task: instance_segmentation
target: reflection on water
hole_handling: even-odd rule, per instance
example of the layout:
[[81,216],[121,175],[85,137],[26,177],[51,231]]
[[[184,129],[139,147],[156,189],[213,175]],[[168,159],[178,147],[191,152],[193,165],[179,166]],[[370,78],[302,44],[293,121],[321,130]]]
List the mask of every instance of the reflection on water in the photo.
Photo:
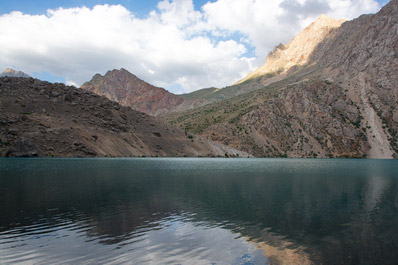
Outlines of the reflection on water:
[[305,159],[0,159],[0,263],[32,263],[49,264],[70,263],[200,264],[394,264],[398,259],[398,191],[397,186],[398,162],[393,160],[327,160]]
[[[72,264],[88,262],[93,264],[104,263],[112,263],[119,264],[123,263],[146,264],[157,263],[168,264],[209,264],[213,263],[222,264],[242,264],[243,260],[246,265],[249,261],[255,264],[266,264],[267,260],[260,251],[243,239],[235,239],[238,235],[220,227],[209,227],[205,224],[195,223],[181,216],[171,216],[156,223],[139,228],[123,236],[123,240],[108,234],[98,234],[95,230],[96,222],[84,223],[62,223],[55,229],[49,229],[42,227],[31,227],[31,234],[26,231],[12,231],[19,236],[17,240],[15,236],[3,236],[2,241],[2,260],[9,262],[21,262],[33,260],[37,263],[43,264],[74,263]],[[228,241],[228,246],[223,245]]]
[[377,206],[377,205],[381,200],[383,194],[386,188],[388,188],[389,184],[388,183],[388,179],[382,176],[371,176],[370,178],[369,176],[367,187],[365,192],[366,208],[368,213],[370,214]]

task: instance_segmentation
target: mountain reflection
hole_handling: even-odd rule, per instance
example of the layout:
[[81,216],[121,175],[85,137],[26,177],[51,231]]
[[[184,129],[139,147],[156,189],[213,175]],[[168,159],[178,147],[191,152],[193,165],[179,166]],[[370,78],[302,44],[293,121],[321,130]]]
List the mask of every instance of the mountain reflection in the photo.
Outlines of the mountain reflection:
[[[35,227],[45,228],[52,232],[61,229],[61,223],[71,227],[67,232],[83,234],[88,242],[92,241],[122,251],[130,247],[135,259],[139,256],[142,263],[157,260],[161,263],[187,261],[201,263],[208,257],[218,256],[219,260],[229,260],[237,264],[307,264],[394,263],[398,257],[397,249],[398,243],[397,177],[398,165],[396,161],[369,160],[251,159],[64,159],[10,160],[0,160],[0,205],[3,213],[0,217],[0,250],[11,235],[26,235],[39,232]],[[122,257],[133,257],[120,254],[107,258],[116,263],[132,261]],[[86,243],[81,242],[83,249]]]

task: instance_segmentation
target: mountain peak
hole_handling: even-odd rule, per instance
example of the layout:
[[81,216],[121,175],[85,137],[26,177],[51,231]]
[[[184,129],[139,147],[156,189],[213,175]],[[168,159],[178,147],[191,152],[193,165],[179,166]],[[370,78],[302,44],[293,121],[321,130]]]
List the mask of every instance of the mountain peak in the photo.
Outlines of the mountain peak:
[[181,105],[185,100],[169,92],[162,88],[154,86],[142,80],[122,67],[120,70],[116,69],[108,71],[104,76],[96,74],[91,81],[84,83],[80,88],[88,90],[97,94],[102,95],[125,106],[129,106],[137,110],[153,115],[161,115],[176,107]]
[[124,68],[120,68],[120,70],[118,71],[122,72],[126,72],[130,74],[131,74],[129,71]]
[[329,19],[331,18],[327,16],[328,15],[322,14],[318,16],[316,20],[320,20]]
[[326,27],[328,28],[332,27],[333,28],[340,27],[340,25],[346,20],[342,19],[335,19],[328,16],[324,14],[322,14],[318,16],[314,22],[313,22],[308,26],[304,29],[311,30],[319,30]]
[[30,76],[25,73],[24,72],[15,70],[11,68],[6,68],[0,75],[0,77],[19,77],[30,78]]
[[143,82],[146,82],[140,79],[135,75],[130,72],[124,68],[119,68],[121,69],[115,69],[107,71],[105,75],[103,76],[100,75],[100,77],[106,77],[113,78],[117,77],[120,78],[137,79]]
[[294,66],[299,65],[303,65],[307,63],[310,56],[314,50],[323,40],[331,35],[333,30],[340,27],[345,20],[341,19],[334,19],[324,15],[320,15],[317,19],[304,29],[286,45],[280,44],[274,48],[274,50],[268,54],[265,64],[253,72],[237,83],[240,83],[249,79],[265,75],[271,77],[277,74],[285,72]]
[[314,22],[316,23],[318,22],[329,21],[334,20],[334,19],[324,14],[322,14],[318,16]]

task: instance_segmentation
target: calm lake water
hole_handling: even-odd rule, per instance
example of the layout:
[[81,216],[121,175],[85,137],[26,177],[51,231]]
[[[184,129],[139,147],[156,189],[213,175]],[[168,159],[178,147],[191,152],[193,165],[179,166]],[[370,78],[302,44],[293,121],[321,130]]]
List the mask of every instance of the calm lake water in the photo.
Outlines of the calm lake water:
[[16,263],[43,264],[294,264],[396,264],[398,260],[398,160],[290,159],[192,159],[188,158],[88,159],[7,159],[0,159],[0,264]]

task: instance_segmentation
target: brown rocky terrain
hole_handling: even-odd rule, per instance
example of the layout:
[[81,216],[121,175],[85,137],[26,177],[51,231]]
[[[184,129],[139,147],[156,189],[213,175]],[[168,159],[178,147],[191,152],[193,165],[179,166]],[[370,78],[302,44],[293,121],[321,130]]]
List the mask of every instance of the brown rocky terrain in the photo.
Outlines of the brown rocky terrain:
[[19,78],[5,77],[0,79],[0,156],[34,156],[55,157],[120,156],[124,157],[137,156],[248,156],[246,154],[196,136],[191,135],[161,120],[123,106],[106,98],[84,90],[58,83],[54,84],[31,78]]
[[233,86],[214,92],[213,96],[223,95],[225,100],[189,111],[167,115],[168,120],[187,130],[258,156],[323,157],[353,157],[386,158],[397,157],[398,147],[398,0],[392,0],[375,15],[364,15],[351,21],[343,22],[322,16],[298,35],[288,45],[280,45],[269,55],[265,64],[247,77]]
[[198,99],[193,99],[181,97],[173,94],[162,88],[153,86],[140,79],[123,68],[122,69],[109,71],[103,76],[99,74],[96,74],[91,81],[84,83],[81,88],[104,96],[125,106],[129,106],[134,109],[154,116],[158,116],[170,112],[182,111],[203,105],[206,100]]
[[369,150],[369,146],[365,132],[360,127],[362,117],[358,108],[347,96],[343,88],[326,81],[304,81],[284,88],[268,89],[267,91],[259,90],[246,94],[182,113],[175,113],[168,116],[169,120],[188,131],[207,137],[207,138],[258,156],[278,157],[364,157]]

